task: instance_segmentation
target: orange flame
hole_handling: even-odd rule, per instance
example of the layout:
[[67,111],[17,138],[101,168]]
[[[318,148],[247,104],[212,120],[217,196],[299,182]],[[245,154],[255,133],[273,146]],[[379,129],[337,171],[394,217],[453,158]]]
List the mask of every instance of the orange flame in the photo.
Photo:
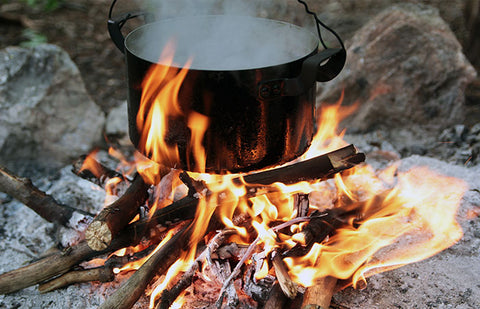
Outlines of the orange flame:
[[141,101],[137,116],[137,127],[141,135],[140,141],[138,146],[140,151],[147,154],[153,161],[158,162],[166,166],[176,166],[179,162],[179,156],[178,149],[173,145],[168,144],[165,140],[168,133],[168,124],[173,118],[184,116],[178,101],[178,93],[188,71],[191,61],[190,59],[180,70],[170,65],[173,65],[174,50],[173,43],[170,42],[160,56],[159,63],[151,66],[142,84],[142,94]]
[[[188,267],[194,260],[198,243],[203,242],[209,221],[214,216],[227,227],[237,231],[229,240],[250,244],[258,234],[256,242],[266,254],[275,249],[283,250],[306,245],[306,239],[302,231],[308,223],[300,220],[288,225],[291,233],[277,231],[273,228],[294,221],[298,214],[294,206],[294,195],[298,193],[308,194],[310,199],[310,216],[315,210],[326,211],[332,208],[355,210],[355,215],[339,218],[341,225],[330,237],[313,245],[308,253],[301,257],[289,257],[284,259],[292,279],[306,287],[312,285],[318,277],[332,276],[343,279],[351,279],[354,286],[370,275],[427,258],[452,245],[462,237],[462,230],[454,219],[466,186],[462,181],[440,175],[422,167],[412,169],[405,173],[398,173],[396,164],[382,171],[376,171],[371,167],[364,165],[336,175],[335,179],[323,182],[302,182],[290,185],[276,183],[270,187],[268,193],[253,197],[248,196],[248,187],[238,183],[238,175],[213,175],[189,173],[191,177],[201,180],[206,184],[206,190],[197,193],[200,198],[195,217],[191,225],[190,251],[178,259],[155,289],[151,296],[151,308],[161,291],[167,288],[173,278]],[[158,183],[158,176],[162,166],[177,166],[180,162],[177,147],[166,142],[168,122],[179,117],[184,118],[192,132],[188,151],[193,152],[196,169],[203,173],[206,159],[202,139],[209,125],[209,118],[193,111],[185,115],[178,103],[178,93],[188,71],[191,60],[181,70],[169,66],[173,60],[173,49],[171,45],[162,53],[161,62],[168,65],[153,65],[142,84],[143,92],[136,124],[141,135],[139,149],[160,164],[138,157],[137,170],[151,183]],[[343,139],[344,131],[338,134],[338,123],[355,110],[357,106],[341,107],[343,95],[336,104],[323,106],[319,109],[318,130],[310,148],[300,159],[305,160],[342,147],[347,144]],[[235,221],[234,213],[248,214],[254,235],[249,235],[246,227]],[[263,263],[259,278],[268,274],[268,263]],[[175,191],[176,184],[172,184],[168,190]],[[155,188],[166,188],[159,185]]]

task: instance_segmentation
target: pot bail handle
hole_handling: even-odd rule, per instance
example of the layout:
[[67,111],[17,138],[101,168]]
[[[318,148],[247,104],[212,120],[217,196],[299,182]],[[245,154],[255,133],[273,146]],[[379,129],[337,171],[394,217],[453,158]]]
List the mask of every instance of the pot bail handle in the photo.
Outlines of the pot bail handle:
[[151,13],[140,11],[134,12],[130,12],[126,13],[114,18],[112,16],[113,9],[117,1],[118,0],[113,0],[109,11],[107,27],[108,27],[108,31],[112,40],[118,49],[123,53],[125,53],[125,44],[124,46],[125,39],[121,31],[122,28],[129,19],[132,19],[137,17],[144,16],[146,23],[153,21],[153,14]]

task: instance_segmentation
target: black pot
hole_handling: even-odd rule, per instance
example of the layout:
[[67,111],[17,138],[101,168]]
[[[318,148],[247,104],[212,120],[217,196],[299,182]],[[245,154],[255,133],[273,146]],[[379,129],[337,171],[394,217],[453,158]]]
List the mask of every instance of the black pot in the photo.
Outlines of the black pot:
[[[191,132],[187,123],[190,114],[195,112],[209,117],[209,124],[202,141],[206,154],[206,171],[219,173],[249,171],[287,162],[298,157],[308,148],[315,132],[315,81],[329,81],[341,71],[345,61],[345,49],[326,49],[318,53],[318,38],[305,29],[279,21],[242,16],[230,16],[226,15],[186,17],[156,21],[137,28],[123,38],[120,29],[126,20],[137,15],[130,14],[117,20],[109,19],[109,31],[115,43],[126,55],[128,86],[128,111],[130,140],[146,156],[152,158],[152,150],[147,150],[141,137],[143,133],[137,124],[142,94],[141,84],[152,65],[163,66],[171,73],[177,73],[189,58],[193,59],[178,94],[178,100],[182,114],[167,120],[168,133],[165,137],[165,143],[178,149],[179,159],[157,159],[162,165],[194,171],[202,170],[200,166],[195,166],[190,139]],[[176,44],[174,63],[159,63],[160,55],[172,38]]]

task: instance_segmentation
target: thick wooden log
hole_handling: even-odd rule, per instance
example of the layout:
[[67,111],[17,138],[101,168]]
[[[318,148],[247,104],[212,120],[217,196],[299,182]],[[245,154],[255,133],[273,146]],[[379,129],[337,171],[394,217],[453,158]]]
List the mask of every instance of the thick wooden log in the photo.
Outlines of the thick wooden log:
[[328,309],[330,306],[331,299],[333,295],[337,281],[337,279],[333,277],[325,277],[323,278],[317,279],[314,285],[307,288],[303,296],[302,309]]
[[148,197],[148,191],[149,185],[145,183],[140,175],[136,175],[132,183],[123,196],[110,205],[105,207],[95,218],[86,230],[85,237],[87,243],[93,250],[100,251],[105,249],[111,244],[113,237],[129,223],[135,216],[138,212],[139,207],[143,205]]
[[[52,196],[48,195],[34,186],[30,179],[18,177],[5,168],[0,166],[0,190],[26,205],[47,221],[65,226],[74,228],[77,222],[83,219],[87,222],[91,221],[93,216],[84,211],[78,210],[68,206],[58,203]],[[73,218],[76,222],[70,222]]]

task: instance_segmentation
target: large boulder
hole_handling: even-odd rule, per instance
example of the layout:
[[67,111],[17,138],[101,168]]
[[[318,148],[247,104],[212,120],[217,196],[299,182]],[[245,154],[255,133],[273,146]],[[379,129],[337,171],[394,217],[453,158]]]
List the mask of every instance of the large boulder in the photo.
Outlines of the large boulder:
[[345,94],[344,104],[349,105],[358,102],[359,109],[342,124],[353,132],[367,132],[377,130],[393,132],[392,137],[403,135],[395,133],[407,131],[415,136],[412,140],[441,132],[444,128],[463,121],[464,117],[464,92],[466,85],[474,79],[475,71],[462,53],[461,46],[447,24],[439,16],[437,10],[429,6],[415,5],[394,6],[379,14],[357,32],[348,45],[348,56],[345,68],[337,78],[330,82],[323,84],[318,101],[334,102],[343,90]]
[[0,163],[16,170],[31,163],[46,168],[56,168],[70,162],[71,159],[87,152],[102,138],[102,132],[105,121],[105,115],[88,95],[78,69],[65,51],[55,45],[43,44],[30,49],[15,47],[10,47],[0,51]]

